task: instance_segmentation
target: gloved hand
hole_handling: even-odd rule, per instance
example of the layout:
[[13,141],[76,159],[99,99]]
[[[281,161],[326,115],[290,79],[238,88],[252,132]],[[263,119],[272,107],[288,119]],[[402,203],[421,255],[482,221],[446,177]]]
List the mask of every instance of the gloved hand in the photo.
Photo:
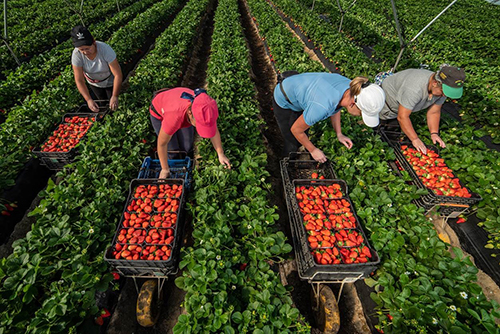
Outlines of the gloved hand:
[[100,111],[99,110],[99,107],[97,103],[92,99],[89,99],[87,102],[88,107],[91,111],[96,112]]
[[434,144],[439,143],[439,144],[441,148],[445,148],[446,146],[446,145],[443,140],[442,140],[438,134],[435,133],[431,135],[431,140],[432,140]]
[[159,179],[165,179],[169,177],[170,173],[170,172],[169,168],[165,168],[167,169],[162,169],[159,176]]
[[413,139],[412,144],[415,148],[416,149],[424,154],[428,153],[427,152],[427,149],[424,143],[418,138],[414,140]]
[[346,146],[349,149],[351,149],[353,145],[353,144],[350,138],[342,134],[338,135],[337,137],[339,141],[339,142]]
[[311,152],[311,154],[314,159],[315,160],[321,163],[323,163],[327,161],[327,159],[323,152],[320,149],[316,148]]

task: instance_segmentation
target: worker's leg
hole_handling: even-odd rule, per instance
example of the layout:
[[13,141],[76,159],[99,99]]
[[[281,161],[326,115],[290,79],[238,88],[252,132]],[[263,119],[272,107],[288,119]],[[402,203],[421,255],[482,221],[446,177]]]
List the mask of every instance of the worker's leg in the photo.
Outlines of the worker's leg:
[[[190,127],[179,129],[172,137],[168,145],[168,152],[175,151],[185,151],[188,155],[192,155],[194,144],[194,127],[190,125]],[[169,159],[181,159],[182,155],[177,153],[171,154],[169,152]]]
[[296,152],[301,145],[294,136],[291,131],[291,127],[300,116],[303,112],[296,112],[288,109],[284,109],[279,106],[273,99],[273,110],[281,133],[283,137],[284,141],[283,157],[288,156],[290,152]]

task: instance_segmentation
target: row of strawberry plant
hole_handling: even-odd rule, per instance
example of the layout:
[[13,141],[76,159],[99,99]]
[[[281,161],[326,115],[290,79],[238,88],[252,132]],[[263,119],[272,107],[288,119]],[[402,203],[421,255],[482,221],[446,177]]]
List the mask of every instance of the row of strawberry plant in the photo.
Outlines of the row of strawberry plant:
[[344,71],[351,73],[357,73],[357,75],[368,75],[376,71],[377,65],[370,60],[362,51],[359,47],[355,46],[346,36],[333,29],[331,25],[326,22],[315,15],[312,15],[294,0],[269,0],[270,4],[275,7],[294,22],[305,35],[319,45],[319,48],[326,57],[336,62],[337,66]]
[[[37,17],[41,26],[37,26],[38,23],[34,23],[29,18],[22,18],[20,26],[27,29],[27,34],[19,36],[17,32],[9,29],[10,42],[9,43],[11,48],[18,57],[30,57],[36,55],[62,41],[69,37],[69,32],[74,25],[81,24],[79,16],[75,14],[66,6],[62,6],[55,4],[48,4]],[[116,1],[108,0],[104,2],[95,0],[91,0],[84,3],[85,22],[86,26],[101,19],[117,12]],[[16,64],[12,56],[5,45],[0,45],[0,71],[11,70],[15,68]],[[130,5],[134,1],[128,0],[124,0],[123,7]]]
[[[4,158],[0,163],[2,170],[0,174],[0,190],[13,185],[15,178],[31,155],[30,149],[39,144],[41,140],[45,139],[54,125],[63,114],[74,110],[82,98],[75,86],[71,67],[69,64],[64,71],[38,94],[34,94],[22,104],[12,109],[0,132],[0,140],[5,144],[1,146],[0,151]],[[117,58],[122,64],[138,52],[138,48],[149,35],[153,31],[166,22],[178,9],[185,2],[181,0],[165,0],[156,4],[138,16],[116,32],[108,42],[117,53]],[[131,41],[127,36],[134,36],[135,40]]]
[[281,71],[296,70],[300,72],[313,71],[320,71],[323,67],[316,62],[310,59],[308,55],[301,51],[301,42],[294,38],[293,33],[289,31],[285,23],[280,20],[266,2],[258,1],[246,1],[252,12],[265,13],[267,14],[257,17],[253,16],[253,20],[258,28],[261,37],[265,44],[272,63],[275,61],[275,54],[285,58],[279,60],[283,65],[280,69]]
[[103,254],[113,235],[125,200],[128,184],[122,181],[135,178],[148,145],[142,144],[143,138],[154,140],[149,122],[148,109],[152,87],[176,86],[180,81],[178,75],[169,77],[156,75],[148,85],[143,85],[142,76],[148,77],[151,69],[148,65],[168,59],[161,63],[174,73],[180,71],[186,61],[182,51],[190,48],[202,16],[205,12],[209,0],[201,1],[190,1],[158,39],[154,49],[144,60],[147,64],[138,67],[127,92],[122,95],[124,103],[119,112],[107,116],[106,122],[97,124],[88,134],[88,140],[82,145],[80,154],[72,168],[62,171],[63,181],[57,185],[50,183],[44,194],[44,198],[32,214],[37,220],[26,237],[15,242],[13,254],[0,262],[0,277],[2,284],[0,291],[0,332],[27,332],[76,333],[76,328],[86,317],[93,316],[99,311],[95,303],[94,292],[106,290],[112,278],[107,265],[103,260]]
[[[5,80],[0,82],[0,104],[2,108],[6,109],[23,100],[27,94],[36,89],[40,89],[46,82],[52,79],[60,73],[68,64],[68,58],[73,49],[72,42],[69,40],[60,44],[49,51],[35,56],[28,62],[24,63],[14,71],[10,72]],[[141,0],[123,9],[118,13],[112,17],[104,21],[89,26],[89,29],[96,40],[106,40],[111,37],[113,32],[158,1],[159,0]]]
[[[44,18],[44,13],[49,12],[48,7],[49,9],[54,6],[58,4],[53,0],[31,1],[23,0],[21,1],[8,1],[7,6],[7,23],[8,29],[19,29],[19,26],[23,25],[24,19],[29,19],[34,21],[38,18]],[[2,5],[0,8],[0,14],[3,19],[4,9]],[[74,12],[68,12],[70,16]]]
[[[352,198],[355,202],[359,217],[364,219],[367,230],[371,232],[370,238],[382,259],[381,266],[374,279],[366,280],[375,287],[377,292],[371,296],[379,305],[380,320],[384,331],[400,332],[444,330],[462,332],[496,332],[494,320],[499,317],[497,304],[487,300],[479,286],[475,283],[477,270],[468,258],[463,258],[458,249],[454,250],[459,256],[453,258],[447,250],[446,246],[438,237],[432,225],[423,214],[423,210],[410,203],[412,199],[421,196],[416,188],[405,183],[409,177],[407,173],[404,180],[396,179],[387,166],[387,161],[395,159],[394,153],[386,144],[359,125],[357,120],[349,116],[343,118],[343,129],[356,139],[355,148],[348,150],[337,142],[334,132],[326,122],[316,127],[319,131],[316,139],[334,160],[340,177],[348,181]],[[274,55],[279,68],[280,59],[286,59],[286,53]],[[386,320],[387,313],[392,320]],[[260,17],[254,13],[259,21]]]
[[[444,156],[450,159],[463,162],[459,165],[456,165],[457,171],[460,170],[459,174],[475,192],[479,193],[484,198],[478,206],[479,208],[478,217],[485,222],[481,223],[489,234],[488,248],[493,248],[500,249],[500,243],[498,240],[498,231],[500,227],[500,214],[497,209],[498,205],[499,191],[494,188],[500,185],[495,181],[500,171],[500,167],[497,162],[498,153],[492,150],[487,150],[488,154],[485,154],[485,146],[482,142],[478,143],[477,138],[483,135],[473,131],[472,127],[466,126],[461,127],[449,120],[442,123],[441,129],[444,136],[452,138],[450,144],[453,149],[443,151]],[[476,161],[469,159],[465,160],[465,165],[462,156],[479,156],[484,157],[485,161],[491,161],[487,164],[489,173],[478,172],[483,169],[484,162]],[[420,127],[421,138],[427,138],[428,136],[424,127]],[[302,11],[303,15],[316,16],[309,11]],[[324,52],[330,47],[329,43],[325,43]],[[446,132],[447,129],[453,129],[452,131]],[[455,156],[458,151],[462,154]],[[415,114],[413,118],[418,117]],[[458,139],[459,136],[464,139]]]
[[[63,8],[56,12],[52,9],[59,4],[54,0],[45,0],[40,2],[26,1],[15,2],[10,0],[7,4],[7,26],[9,35],[11,35],[13,40],[19,39],[25,36],[31,31],[27,30],[30,25],[25,24],[28,20],[33,23],[33,28],[39,28],[46,27],[48,21],[43,21],[44,19],[51,18],[56,21],[63,16],[70,16],[74,14],[69,7]],[[0,9],[0,14],[3,19],[4,16],[4,9],[3,5]]]
[[269,263],[279,261],[283,255],[291,251],[282,232],[276,233],[272,227],[277,219],[276,208],[270,205],[267,198],[269,187],[265,180],[269,175],[265,168],[267,158],[259,128],[258,111],[252,82],[249,77],[248,51],[240,22],[237,0],[220,0],[214,19],[215,23],[207,78],[209,94],[217,100],[220,113],[218,123],[222,136],[225,150],[233,163],[233,170],[225,170],[220,166],[209,141],[200,142],[198,146],[202,160],[199,172],[195,174],[195,203],[192,207],[194,246],[184,249],[181,265],[185,270],[183,276],[176,280],[176,284],[187,292],[184,303],[187,314],[181,315],[174,329],[174,333],[192,333],[211,332],[240,333],[305,332],[307,327],[298,323],[299,313],[293,306],[289,294],[280,282],[279,274],[271,270]]
[[[491,15],[487,20],[492,22],[488,26],[497,26],[496,18],[500,15],[500,9],[483,1],[475,1],[470,4],[454,6],[428,29],[424,34],[417,39],[410,49],[406,50],[399,68],[415,67],[415,64],[424,63],[436,69],[441,63],[448,62],[465,68],[467,72],[467,89],[461,101],[462,113],[466,115],[463,120],[467,123],[473,125],[482,125],[482,134],[489,134],[496,143],[500,142],[498,134],[498,97],[500,93],[500,86],[495,78],[500,77],[500,71],[496,65],[498,52],[493,51],[498,48],[494,38],[487,35],[482,28],[485,24],[483,20],[469,18],[471,5],[475,8],[487,9]],[[358,20],[384,36],[382,40],[386,42],[380,43],[375,47],[374,56],[380,59],[384,59],[389,66],[385,70],[395,62],[398,51],[393,42],[386,41],[388,31],[390,35],[395,36],[395,30],[390,6],[380,6],[375,2],[369,2],[352,10],[352,15]],[[427,7],[435,7],[436,5],[423,4],[419,2],[406,2],[398,5],[399,14],[408,39],[415,36],[431,17],[415,15],[414,6]],[[457,24],[457,22],[467,22],[467,25]],[[457,43],[457,36],[463,38]],[[441,36],[454,36],[451,38],[445,38]],[[446,7],[446,3],[441,3],[442,7]],[[332,5],[330,10],[335,11]],[[456,19],[461,16],[463,20]],[[471,42],[475,47],[470,47]],[[357,39],[357,35],[352,36]]]

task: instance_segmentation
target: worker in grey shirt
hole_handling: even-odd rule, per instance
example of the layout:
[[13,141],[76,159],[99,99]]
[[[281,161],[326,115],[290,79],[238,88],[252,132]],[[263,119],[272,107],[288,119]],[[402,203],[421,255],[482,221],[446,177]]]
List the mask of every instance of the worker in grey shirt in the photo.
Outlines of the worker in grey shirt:
[[120,66],[116,58],[116,54],[112,48],[106,43],[95,41],[93,37],[86,27],[80,25],[73,28],[71,33],[73,44],[75,48],[72,54],[72,66],[77,87],[79,91],[86,101],[89,109],[95,112],[99,112],[99,107],[90,94],[85,82],[86,81],[89,85],[97,100],[109,100],[110,110],[116,110],[118,106],[118,97],[120,92],[122,80],[122,74]]
[[463,69],[443,64],[437,72],[433,72],[425,69],[407,69],[389,76],[383,80],[381,86],[385,92],[386,100],[383,108],[379,115],[381,120],[397,119],[400,125],[402,130],[411,141],[414,147],[426,155],[426,146],[419,138],[413,127],[410,117],[412,112],[419,111],[428,108],[427,115],[427,122],[431,138],[434,144],[438,143],[443,149],[446,145],[439,135],[439,128],[441,108],[447,97],[454,99],[460,98],[463,93],[463,86],[465,78],[465,73]]

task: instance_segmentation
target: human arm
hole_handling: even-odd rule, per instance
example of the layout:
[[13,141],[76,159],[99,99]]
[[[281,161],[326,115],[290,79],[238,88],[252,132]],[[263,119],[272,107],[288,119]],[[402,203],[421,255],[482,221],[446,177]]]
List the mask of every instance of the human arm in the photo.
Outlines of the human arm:
[[162,129],[160,129],[159,134],[157,140],[157,150],[160,162],[162,168],[159,177],[161,179],[166,178],[170,175],[170,170],[168,164],[168,144],[172,137],[172,136],[168,134]]
[[98,112],[99,108],[97,104],[92,98],[88,89],[85,82],[85,79],[83,71],[83,67],[72,65],[75,81],[78,90],[85,100],[90,110],[94,112]]
[[225,166],[227,168],[231,169],[231,165],[229,159],[225,156],[224,151],[222,145],[220,133],[218,129],[219,128],[217,128],[215,136],[211,138],[210,139],[213,146],[218,155],[218,158],[221,164]]
[[440,121],[441,109],[442,105],[438,104],[434,104],[428,109],[427,114],[427,122],[429,130],[431,135],[431,139],[434,144],[439,143],[440,147],[445,148],[446,146],[443,140],[440,138],[439,133],[439,125]]
[[398,114],[397,119],[399,123],[402,130],[412,143],[415,148],[425,154],[426,154],[427,149],[425,145],[419,138],[416,132],[413,127],[410,117],[412,110],[404,107],[400,104],[398,110]]
[[310,152],[313,158],[317,161],[322,163],[327,161],[326,157],[323,152],[314,145],[309,139],[305,132],[310,127],[305,121],[302,114],[294,123],[291,128],[292,133],[299,142],[301,144]]
[[113,87],[113,91],[112,96],[110,99],[110,106],[111,110],[116,110],[118,107],[118,97],[120,93],[123,76],[120,65],[119,64],[116,58],[109,64],[109,65],[111,73],[114,75]]
[[350,138],[342,134],[341,125],[341,116],[340,111],[329,117],[331,121],[331,122],[334,129],[337,135],[337,139],[344,145],[349,149],[352,148],[353,144]]

